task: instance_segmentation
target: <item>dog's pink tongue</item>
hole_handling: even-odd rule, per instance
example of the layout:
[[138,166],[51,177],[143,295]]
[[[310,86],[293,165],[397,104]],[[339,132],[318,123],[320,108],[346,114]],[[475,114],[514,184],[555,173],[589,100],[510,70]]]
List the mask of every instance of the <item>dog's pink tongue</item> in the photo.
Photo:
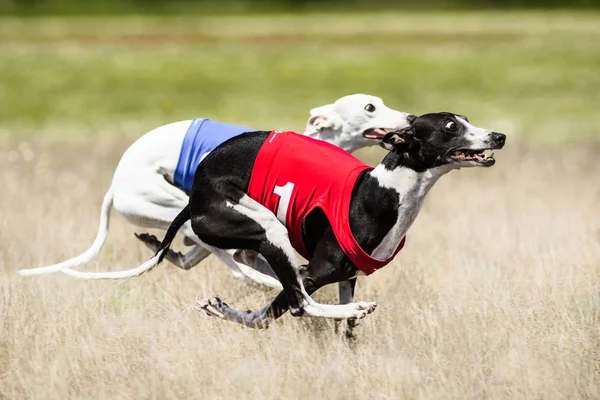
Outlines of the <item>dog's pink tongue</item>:
[[383,138],[386,134],[387,133],[383,130],[379,128],[375,128],[371,130],[364,134],[364,138],[365,137],[369,139],[379,139]]
[[376,133],[381,136],[385,136],[386,135],[386,131],[383,131],[385,130],[379,128],[375,128],[374,131]]

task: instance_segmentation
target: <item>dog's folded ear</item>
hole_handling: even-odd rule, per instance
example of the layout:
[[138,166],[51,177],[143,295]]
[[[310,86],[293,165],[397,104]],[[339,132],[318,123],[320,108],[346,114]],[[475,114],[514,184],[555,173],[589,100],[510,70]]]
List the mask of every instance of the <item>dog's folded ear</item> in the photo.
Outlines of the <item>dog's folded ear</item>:
[[380,146],[389,151],[406,152],[415,152],[419,151],[420,147],[420,142],[414,135],[413,129],[409,127],[398,131],[392,131],[387,133],[382,139],[380,143]]
[[333,126],[333,121],[325,116],[321,115],[316,115],[310,117],[307,123],[308,126],[312,126],[315,129],[319,131],[330,128]]
[[307,126],[306,131],[308,132],[316,130],[317,131],[321,131],[324,129],[337,129],[337,116],[334,110],[333,104],[330,104],[315,108],[310,110],[310,116],[307,122]]

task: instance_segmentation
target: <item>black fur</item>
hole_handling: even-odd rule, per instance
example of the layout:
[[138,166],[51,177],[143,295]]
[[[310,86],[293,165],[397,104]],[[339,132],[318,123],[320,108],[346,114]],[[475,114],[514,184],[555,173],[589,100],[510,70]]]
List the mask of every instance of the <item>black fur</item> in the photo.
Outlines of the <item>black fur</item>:
[[[402,164],[418,172],[422,172],[431,168],[451,163],[450,154],[468,146],[464,125],[460,124],[457,117],[467,120],[465,116],[444,112],[439,113],[426,114],[419,117],[412,123],[411,127],[397,133],[409,143],[418,143],[419,151],[404,152],[398,146],[391,153],[403,153]],[[500,148],[504,145],[505,135],[496,132],[492,132],[493,141],[488,148]],[[451,122],[455,123],[456,129],[450,129],[445,126]]]
[[156,254],[160,254],[159,258],[158,263],[162,262],[163,259],[167,253],[171,244],[180,228],[190,219],[189,211],[190,207],[188,203],[176,217],[173,221],[169,227],[161,244],[159,249]]
[[[175,219],[161,245],[161,249],[167,248],[178,228],[190,218],[193,230],[202,241],[213,246],[226,249],[244,249],[257,251],[266,258],[285,289],[271,302],[267,312],[271,318],[277,318],[290,308],[293,315],[303,315],[302,305],[303,297],[294,270],[282,250],[268,241],[263,227],[247,216],[236,211],[225,203],[238,204],[241,198],[247,193],[253,166],[260,148],[270,132],[253,132],[237,136],[225,142],[206,157],[197,170],[192,189],[189,206]],[[389,133],[383,140],[383,146],[390,151],[381,163],[390,171],[400,165],[421,172],[431,168],[453,162],[449,154],[466,146],[462,123],[454,126],[448,122],[457,122],[455,113],[425,114],[413,120],[410,128],[402,131]],[[400,198],[396,190],[383,188],[367,169],[359,177],[353,190],[350,207],[350,228],[359,245],[369,254],[379,245],[397,220]],[[340,248],[330,224],[322,210],[316,208],[303,222],[302,230],[304,242],[309,253],[309,264],[299,269],[306,292],[310,294],[324,285],[353,279],[358,270]],[[492,133],[494,143],[488,147],[502,148],[504,142],[504,135]],[[256,313],[249,312],[246,324],[252,326]]]

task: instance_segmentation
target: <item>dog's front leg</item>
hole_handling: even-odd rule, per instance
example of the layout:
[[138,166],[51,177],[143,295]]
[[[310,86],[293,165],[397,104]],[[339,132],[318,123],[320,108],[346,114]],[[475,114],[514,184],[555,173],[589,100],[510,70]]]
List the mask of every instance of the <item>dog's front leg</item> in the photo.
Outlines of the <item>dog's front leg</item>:
[[[354,303],[354,291],[358,269],[352,264],[339,245],[331,227],[329,227],[324,233],[322,238],[317,245],[313,256],[308,265],[303,269],[304,283],[307,291],[311,292],[322,286],[333,283],[339,283],[339,307],[345,306],[354,307],[367,304],[371,305],[373,311],[376,307],[375,303],[365,302]],[[356,318],[348,318],[349,326],[355,327]]]
[[354,294],[356,282],[356,277],[348,280],[339,282],[338,285],[338,296],[340,304],[345,304],[352,303],[354,299]]
[[[338,296],[340,304],[348,304],[354,302],[354,295],[357,279],[353,278],[346,281],[338,282]],[[345,333],[346,338],[350,339],[355,337],[353,329],[360,324],[357,319],[348,319],[346,328]],[[335,320],[335,330],[337,334],[341,320]]]
[[[276,278],[276,276],[272,269],[265,259],[257,252],[250,250],[237,250],[233,255],[235,261],[245,264],[262,273]],[[348,304],[354,302],[354,293],[357,280],[356,278],[338,282],[339,304]],[[346,338],[354,338],[355,336],[353,331],[355,327],[359,325],[358,319],[348,319],[347,322],[345,333]],[[335,321],[335,331],[338,332],[342,320],[339,319]]]

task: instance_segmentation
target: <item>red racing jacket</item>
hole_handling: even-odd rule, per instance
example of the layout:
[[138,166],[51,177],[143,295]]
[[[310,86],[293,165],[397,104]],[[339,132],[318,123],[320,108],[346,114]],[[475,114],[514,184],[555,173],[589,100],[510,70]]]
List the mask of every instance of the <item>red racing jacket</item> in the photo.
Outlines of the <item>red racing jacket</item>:
[[317,207],[322,209],[329,221],[339,245],[355,266],[368,275],[387,265],[404,246],[404,237],[391,258],[386,260],[375,259],[365,252],[357,242],[351,232],[349,218],[350,205],[352,192],[357,179],[361,172],[372,168],[341,149],[329,143],[291,132],[272,131],[260,149],[253,168],[248,190],[248,195],[270,210],[287,228],[291,244],[303,257],[310,259],[304,244],[302,234],[302,224],[308,214]]

